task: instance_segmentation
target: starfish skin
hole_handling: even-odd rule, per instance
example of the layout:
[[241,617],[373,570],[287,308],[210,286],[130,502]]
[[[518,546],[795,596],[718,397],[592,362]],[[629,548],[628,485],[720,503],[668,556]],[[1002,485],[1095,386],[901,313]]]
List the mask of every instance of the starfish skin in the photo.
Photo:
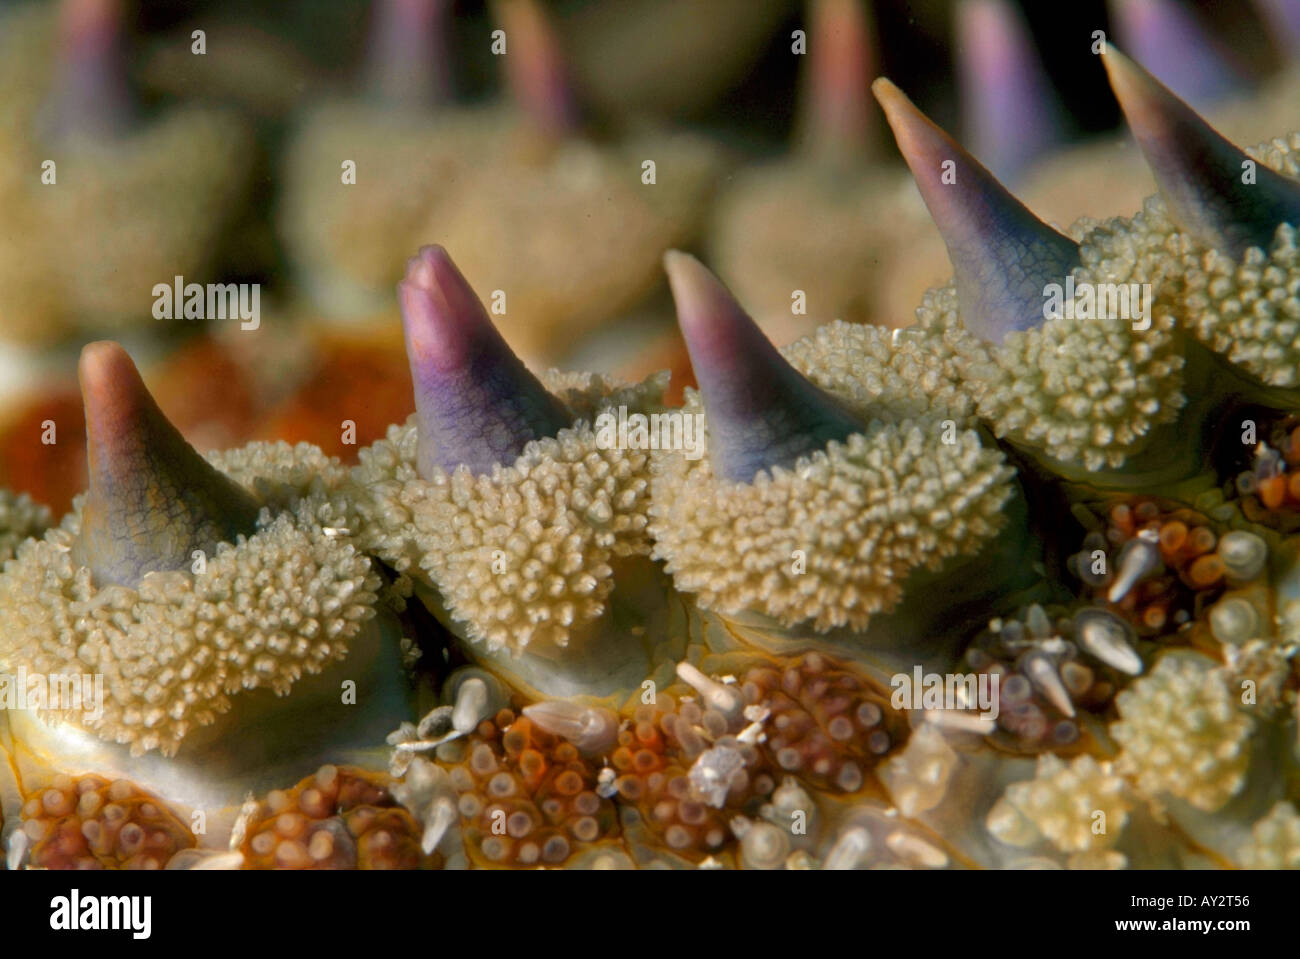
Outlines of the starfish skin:
[[[120,346],[92,343],[81,360],[91,458],[88,492],[58,526],[20,541],[0,574],[0,667],[47,673],[94,666],[111,679],[104,715],[94,720],[44,706],[4,715],[0,793],[9,866],[228,868],[1075,868],[1264,867],[1295,864],[1297,648],[1300,643],[1300,432],[1294,383],[1280,370],[1297,321],[1293,212],[1300,139],[1292,133],[1239,155],[1137,66],[1110,52],[1112,77],[1164,190],[1134,216],[1057,231],[1043,223],[885,80],[874,85],[949,247],[956,281],[927,295],[916,328],[895,332],[834,322],[778,350],[721,281],[694,257],[671,251],[663,262],[698,382],[679,410],[662,404],[663,378],[625,386],[589,373],[530,372],[443,248],[421,248],[398,289],[417,411],[347,469],[318,450],[259,444],[202,458],[172,430]],[[1075,293],[1069,313],[1034,312],[1032,289],[1061,282],[1151,285],[1146,316],[1096,316]],[[1246,203],[1218,177],[1223,156],[1268,168]],[[359,713],[336,723],[339,681],[367,682]],[[221,812],[218,838],[196,836],[184,823],[200,807]],[[926,674],[971,676],[950,704]],[[998,711],[971,709],[997,676]],[[1233,351],[1214,336],[1227,326],[1251,348]],[[1243,410],[1251,410],[1252,441],[1237,443]],[[954,184],[933,178],[945,159],[958,171]],[[1035,552],[1049,535],[1064,555]]]

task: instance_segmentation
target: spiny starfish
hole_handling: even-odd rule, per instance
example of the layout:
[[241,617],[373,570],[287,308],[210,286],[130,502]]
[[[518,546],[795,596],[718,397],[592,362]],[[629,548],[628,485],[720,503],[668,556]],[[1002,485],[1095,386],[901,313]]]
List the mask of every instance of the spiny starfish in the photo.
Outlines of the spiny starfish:
[[[12,865],[115,865],[167,858],[175,865],[322,868],[343,866],[1138,867],[1294,862],[1296,651],[1300,641],[1300,543],[1280,512],[1258,516],[1224,486],[1223,457],[1203,463],[1207,430],[1249,403],[1259,421],[1256,482],[1271,485],[1300,461],[1291,382],[1274,382],[1272,365],[1294,310],[1295,136],[1240,155],[1138,66],[1108,52],[1113,84],[1166,192],[1133,218],[1057,231],[1043,223],[887,82],[874,86],[950,250],[956,282],[926,298],[916,330],[831,324],[778,351],[724,286],[693,256],[671,251],[663,260],[698,383],[679,411],[662,406],[662,377],[624,386],[591,374],[529,371],[442,247],[425,247],[409,261],[398,294],[415,391],[415,413],[347,469],[310,448],[258,445],[202,459],[171,430],[120,346],[92,343],[81,359],[92,455],[90,489],[58,527],[21,543],[0,574],[0,667],[51,674],[93,666],[111,681],[102,717],[45,707],[5,713],[3,811]],[[1195,323],[1226,306],[1230,284],[1196,279],[1222,259],[1258,297],[1258,353],[1214,355]],[[397,645],[399,606],[411,645],[452,669],[417,723]],[[1083,309],[1082,288],[1150,283],[1150,312],[1118,318]],[[218,841],[184,835],[193,806],[222,813]],[[340,726],[339,686],[352,680],[366,693]],[[1039,547],[1070,541],[1073,519],[1086,528],[1068,562]],[[1245,196],[1223,170],[1257,164]],[[1076,290],[1050,311],[1048,287]],[[1166,446],[1156,427],[1185,434]],[[233,808],[246,789],[266,796]]]

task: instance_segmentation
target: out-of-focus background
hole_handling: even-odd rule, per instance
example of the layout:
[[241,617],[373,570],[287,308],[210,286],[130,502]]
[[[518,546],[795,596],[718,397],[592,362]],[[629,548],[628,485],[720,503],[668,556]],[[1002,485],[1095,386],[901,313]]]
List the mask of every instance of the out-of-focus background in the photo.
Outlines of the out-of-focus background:
[[[347,460],[413,409],[393,288],[419,244],[443,243],[525,361],[637,376],[669,367],[678,391],[691,380],[659,264],[666,248],[691,249],[720,274],[774,340],[783,344],[832,318],[906,326],[924,288],[947,279],[946,258],[867,87],[885,74],[1050,222],[1133,213],[1151,184],[1126,137],[1094,48],[1098,31],[1141,61],[1239,142],[1253,142],[1300,125],[1295,66],[1300,20],[1295,0],[1076,0],[390,0],[55,0],[0,4],[0,486],[25,491],[61,512],[84,484],[83,420],[74,369],[81,344],[107,335],[127,344],[164,410],[200,449],[260,439],[308,440]],[[181,303],[160,306],[156,285],[173,286],[239,284],[256,293],[256,318],[187,316]]]

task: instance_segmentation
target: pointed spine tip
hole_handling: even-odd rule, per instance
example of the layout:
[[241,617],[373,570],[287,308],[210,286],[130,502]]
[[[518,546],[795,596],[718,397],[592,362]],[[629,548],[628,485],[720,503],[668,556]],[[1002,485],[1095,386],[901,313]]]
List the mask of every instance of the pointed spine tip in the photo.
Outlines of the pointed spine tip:
[[990,172],[923,113],[890,80],[878,78],[872,88],[882,106],[902,154],[946,246],[953,269],[963,323],[975,334],[997,344],[1010,331],[1030,329],[1044,322],[1047,287],[1053,284],[1062,285],[1079,261],[1078,245],[1041,221],[1017,199]]
[[427,479],[438,469],[450,471],[463,464],[476,474],[488,473],[497,463],[509,463],[532,440],[554,435],[571,423],[563,405],[547,391],[515,355],[493,325],[477,296],[442,246],[426,246],[408,262],[406,275],[398,290],[419,426],[419,471]]
[[413,375],[417,369],[426,374],[437,371],[454,370],[470,362],[476,350],[490,348],[498,337],[477,297],[444,248],[436,245],[423,247],[416,256],[408,259],[405,277],[397,286],[405,337]]
[[83,348],[78,368],[85,407],[89,480],[77,557],[91,569],[96,585],[117,584],[135,587],[147,572],[190,568],[194,550],[212,552],[218,544],[254,530],[261,504],[250,493],[213,468],[185,440],[160,411],[127,352],[116,342],[100,341]]
[[119,467],[128,469],[138,464],[122,454],[139,440],[133,434],[142,430],[163,432],[174,430],[157,407],[127,351],[115,341],[95,341],[83,347],[78,364],[78,377],[84,404],[91,486],[93,491],[97,480]]
[[890,80],[884,76],[879,76],[870,83],[871,92],[883,109],[888,112],[891,105],[896,105],[899,99],[907,100],[906,95]]
[[1205,120],[1146,69],[1110,45],[1102,57],[1114,93],[1151,170],[1174,222],[1197,240],[1235,258],[1253,246],[1270,249],[1277,226],[1284,222],[1300,226],[1300,182],[1255,161],[1212,128]]
[[831,440],[840,441],[863,428],[861,421],[834,398],[807,380],[784,359],[717,277],[692,256],[672,250],[663,257],[681,328],[709,421],[709,452],[714,471],[727,480],[750,483],[761,470],[790,466],[801,457],[821,449]]
[[699,356],[709,367],[741,361],[742,351],[766,356],[778,353],[719,279],[694,256],[671,249],[664,256],[663,261],[676,306],[678,320],[693,361]]
[[129,392],[143,391],[144,387],[138,371],[126,350],[118,342],[105,340],[88,343],[82,348],[78,365],[78,375],[83,395],[88,403],[105,404],[117,394],[124,392],[121,384],[129,384]]
[[678,310],[679,323],[685,328],[688,324],[694,332],[702,323],[707,329],[707,318],[710,311],[715,308],[740,310],[739,305],[714,274],[710,271],[693,255],[676,250],[668,250],[663,256],[663,263]]

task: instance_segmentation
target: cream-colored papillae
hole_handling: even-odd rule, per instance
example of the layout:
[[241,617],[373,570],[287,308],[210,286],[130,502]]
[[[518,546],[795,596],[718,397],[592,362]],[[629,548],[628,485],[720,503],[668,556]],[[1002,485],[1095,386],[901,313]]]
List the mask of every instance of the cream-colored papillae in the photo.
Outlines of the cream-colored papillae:
[[29,675],[103,674],[106,699],[101,719],[91,721],[78,711],[64,713],[108,740],[129,745],[135,755],[156,748],[172,754],[190,729],[207,724],[231,708],[231,697],[242,690],[269,688],[285,695],[299,678],[346,656],[351,639],[374,614],[380,580],[346,532],[356,516],[333,486],[343,469],[313,446],[259,443],[209,458],[216,466],[262,494],[266,505],[254,534],[202,558],[201,570],[147,574],[137,590],[119,586],[96,588],[87,569],[73,562],[71,550],[80,530],[81,496],[61,523],[40,539],[26,540],[0,577],[0,665],[10,674],[24,666]]
[[594,375],[551,372],[542,377],[543,383],[573,414],[574,424],[557,435],[530,442],[517,459],[476,477],[463,467],[422,479],[416,470],[418,437],[415,418],[390,428],[386,437],[362,452],[351,483],[362,518],[362,543],[386,562],[434,586],[469,640],[493,651],[507,647],[519,651],[534,643],[565,647],[582,626],[599,617],[614,586],[612,563],[622,557],[648,554],[649,451],[601,448],[594,425],[599,411],[624,405],[632,412],[657,408],[666,380],[659,375],[635,387],[620,387]]
[[1173,654],[1162,657],[1156,668],[1116,696],[1120,719],[1110,726],[1110,734],[1123,749],[1115,765],[1119,772],[1131,777],[1142,792],[1151,796],[1167,792],[1205,811],[1216,811],[1241,790],[1250,758],[1249,740],[1256,722],[1240,708],[1240,702],[1222,670],[1212,660],[1197,654]]

